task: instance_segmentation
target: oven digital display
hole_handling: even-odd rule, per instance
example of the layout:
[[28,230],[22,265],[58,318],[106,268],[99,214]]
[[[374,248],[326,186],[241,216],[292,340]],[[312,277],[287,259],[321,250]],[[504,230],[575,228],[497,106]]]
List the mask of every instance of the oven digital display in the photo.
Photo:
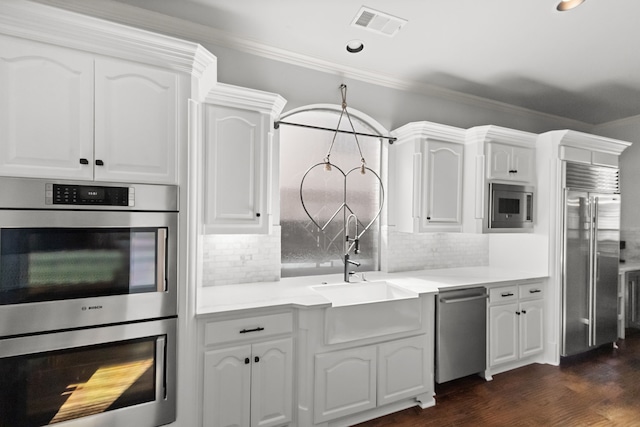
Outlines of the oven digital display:
[[129,188],[125,187],[84,186],[80,185],[72,185],[54,184],[52,190],[52,200],[53,204],[77,205],[95,205],[118,206],[129,206]]
[[79,187],[78,196],[84,200],[88,199],[95,200],[101,200],[105,198],[105,189],[101,187],[85,187],[81,186],[83,187]]

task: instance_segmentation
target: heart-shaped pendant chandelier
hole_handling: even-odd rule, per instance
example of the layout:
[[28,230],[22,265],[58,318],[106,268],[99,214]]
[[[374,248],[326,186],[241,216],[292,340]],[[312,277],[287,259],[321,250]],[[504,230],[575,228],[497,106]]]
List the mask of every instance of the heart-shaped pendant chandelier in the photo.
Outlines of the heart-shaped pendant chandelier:
[[[347,239],[345,250],[347,253],[350,249],[349,240],[356,242],[366,233],[379,217],[382,211],[384,200],[384,190],[381,178],[376,172],[367,166],[361,150],[357,135],[347,108],[346,97],[346,85],[342,84],[340,87],[342,95],[342,109],[330,147],[326,156],[323,161],[312,166],[305,172],[301,181],[300,188],[300,199],[305,213],[320,232],[324,232],[331,223],[339,218],[339,214],[342,213],[343,225]],[[327,207],[331,214],[326,222],[320,223],[311,215],[305,202],[304,191],[305,181],[310,173],[316,168],[322,168],[327,173],[338,173],[342,179],[332,180],[339,183],[343,187],[334,193],[341,195],[341,200],[337,201],[335,205]],[[364,174],[370,174],[379,187],[379,201],[377,210],[372,220],[365,224],[360,221],[357,214],[352,207],[348,205],[349,184],[350,180],[356,173]],[[330,157],[340,126],[341,121],[345,115],[348,119],[360,156],[360,165],[345,172],[339,167],[331,162]],[[349,238],[347,228],[347,218],[351,216],[355,217],[357,222],[355,234]],[[361,230],[358,232],[358,224]]]

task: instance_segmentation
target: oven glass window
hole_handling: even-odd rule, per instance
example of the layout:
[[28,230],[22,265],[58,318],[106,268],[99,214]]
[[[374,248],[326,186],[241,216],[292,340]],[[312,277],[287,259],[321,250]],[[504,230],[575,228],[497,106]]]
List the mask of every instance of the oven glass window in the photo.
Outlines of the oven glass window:
[[0,305],[147,292],[154,292],[157,288],[158,242],[158,228],[20,228],[12,229],[0,229]]
[[0,376],[2,383],[0,390],[0,427],[23,427],[47,425],[152,401],[156,399],[156,388],[164,386],[156,383],[156,337],[146,337],[141,339],[21,356],[0,359]]
[[513,214],[515,215],[520,213],[520,199],[514,198],[499,198],[499,204],[498,209],[500,214]]

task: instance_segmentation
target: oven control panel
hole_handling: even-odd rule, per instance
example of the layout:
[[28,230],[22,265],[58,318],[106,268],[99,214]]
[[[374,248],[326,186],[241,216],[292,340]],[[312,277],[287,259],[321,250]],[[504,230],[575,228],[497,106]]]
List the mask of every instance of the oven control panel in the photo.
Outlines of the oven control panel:
[[59,184],[47,183],[45,186],[45,204],[50,205],[90,205],[113,206],[126,206],[131,207],[135,205],[135,192],[133,187],[113,187],[99,186]]

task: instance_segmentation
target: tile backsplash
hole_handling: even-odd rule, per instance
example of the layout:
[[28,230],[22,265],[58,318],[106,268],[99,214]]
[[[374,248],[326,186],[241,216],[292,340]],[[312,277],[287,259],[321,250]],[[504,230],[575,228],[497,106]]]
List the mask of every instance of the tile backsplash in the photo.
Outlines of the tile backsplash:
[[383,238],[387,241],[383,244],[382,263],[382,270],[388,272],[397,272],[427,269],[465,267],[470,266],[489,266],[489,236],[485,234],[443,233],[411,233],[397,232],[387,228],[387,232],[383,231]]
[[[396,232],[383,226],[382,235],[381,271],[397,272],[426,269],[489,265],[489,236],[480,234],[446,233],[427,233],[417,234]],[[257,282],[268,282],[280,280],[280,227],[274,227],[269,235],[203,235],[202,260],[202,286],[210,286]]]
[[266,235],[209,235],[203,236],[202,259],[202,286],[211,286],[244,283],[277,281],[280,277],[280,227],[274,226],[271,233]]

